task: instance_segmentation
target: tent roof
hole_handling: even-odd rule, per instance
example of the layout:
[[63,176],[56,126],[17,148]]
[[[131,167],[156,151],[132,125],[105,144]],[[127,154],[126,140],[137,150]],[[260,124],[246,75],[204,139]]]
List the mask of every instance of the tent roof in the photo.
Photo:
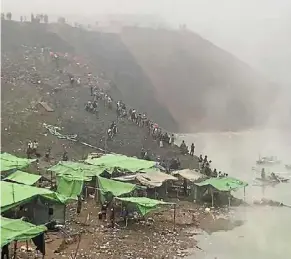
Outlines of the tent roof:
[[30,223],[23,221],[20,219],[11,219],[2,217],[0,218],[1,232],[1,247],[15,240],[23,241],[26,240],[33,238],[46,231],[47,229],[46,227],[42,225],[36,226]]
[[199,183],[195,183],[195,185],[200,186],[205,186],[209,185],[216,189],[220,191],[229,191],[236,190],[240,188],[246,187],[249,184],[247,183],[242,181],[231,177],[225,177],[221,178],[211,178]]
[[197,170],[183,169],[185,170],[181,170],[175,171],[174,170],[173,175],[179,175],[184,178],[192,182],[194,182],[198,180],[206,177],[206,176],[202,174],[198,171]]
[[6,171],[14,169],[19,169],[23,168],[27,166],[33,162],[37,160],[36,159],[32,159],[20,158],[16,156],[12,155],[8,153],[1,153],[1,171]]
[[136,179],[143,185],[153,188],[156,187],[160,187],[165,181],[172,180],[178,180],[177,178],[171,175],[156,171],[155,172],[139,173],[136,175]]
[[144,215],[153,210],[157,208],[158,205],[172,205],[175,203],[171,203],[158,200],[152,199],[145,197],[125,197],[123,198],[119,197],[115,199],[122,201],[123,202],[135,204],[139,210],[142,215]]
[[28,185],[32,185],[38,181],[42,176],[40,175],[32,174],[18,170],[8,176],[3,180],[8,180],[19,183]]
[[101,191],[103,194],[110,193],[115,197],[121,196],[122,195],[127,194],[135,190],[137,187],[135,184],[127,183],[116,181],[109,179],[101,177],[98,177],[99,187],[101,190]]
[[114,154],[108,154],[98,158],[87,158],[86,163],[98,166],[100,166],[110,172],[112,172],[114,168],[118,168],[129,171],[130,172],[137,172],[142,170],[143,169],[147,169],[152,168],[154,167],[156,163],[152,161],[143,160],[133,157],[128,157],[124,155]]
[[57,176],[58,175],[70,175],[73,177],[84,177],[86,178],[96,176],[101,174],[104,170],[104,168],[98,166],[90,165],[82,163],[69,161],[63,161],[61,162],[60,162],[56,165],[52,166],[49,170],[55,172]]
[[56,177],[57,185],[57,193],[61,194],[67,197],[71,197],[73,199],[77,199],[80,194],[82,193],[84,182],[87,179],[83,180],[85,179],[82,177],[76,178],[78,177],[73,177],[65,175],[60,175]]
[[68,199],[68,197],[63,196],[56,193],[47,189],[34,187],[32,186],[14,183],[3,181],[1,181],[1,211],[3,212],[29,201],[34,198],[40,196],[49,200],[51,200],[58,203],[65,203]]

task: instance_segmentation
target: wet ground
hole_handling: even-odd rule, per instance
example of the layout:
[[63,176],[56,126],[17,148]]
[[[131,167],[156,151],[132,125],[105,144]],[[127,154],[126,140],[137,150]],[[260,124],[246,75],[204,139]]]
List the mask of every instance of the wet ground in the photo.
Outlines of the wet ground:
[[[253,180],[257,177],[260,177],[260,171],[262,167],[258,167],[255,162],[259,156],[276,156],[283,162],[279,165],[265,167],[267,172],[281,172],[281,175],[291,178],[291,172],[287,172],[284,165],[290,163],[290,157],[288,162],[288,153],[290,156],[291,143],[291,134],[287,132],[269,131],[249,131],[251,132],[231,133],[214,133],[185,136],[190,141],[195,141],[197,149],[203,153],[207,153],[213,161],[213,166],[227,173],[232,176],[238,177],[249,182],[250,186],[246,190],[246,200],[250,203],[263,197],[282,202],[287,205],[291,205],[291,184],[282,183],[272,187],[268,186],[264,190]],[[291,226],[291,209],[284,207],[241,207],[231,211],[232,218],[235,220],[242,220],[244,224],[229,231],[220,231],[209,234],[205,233],[197,236],[198,242],[198,246],[203,250],[197,250],[194,255],[188,258],[215,259],[231,259],[235,258],[240,259],[252,258],[263,259],[281,259],[291,258],[291,236],[290,232]],[[238,192],[235,196],[243,197],[242,192]]]

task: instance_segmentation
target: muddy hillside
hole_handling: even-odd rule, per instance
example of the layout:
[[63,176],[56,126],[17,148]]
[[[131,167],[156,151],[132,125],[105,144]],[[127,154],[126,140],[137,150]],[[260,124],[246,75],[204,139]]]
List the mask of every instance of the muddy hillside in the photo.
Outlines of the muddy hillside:
[[144,70],[156,88],[158,101],[166,106],[179,124],[182,131],[228,130],[238,130],[259,125],[265,122],[268,118],[264,103],[272,104],[275,98],[276,88],[264,78],[250,67],[229,53],[221,49],[193,32],[185,30],[176,31],[141,28],[126,28],[121,32],[121,37],[124,43],[135,57],[137,62]]
[[[35,139],[39,141],[41,156],[50,148],[52,156],[58,159],[66,149],[71,159],[79,159],[87,156],[88,152],[99,151],[98,147],[103,151],[121,153],[133,156],[140,156],[142,149],[147,152],[151,159],[167,159],[180,156],[183,167],[197,167],[196,159],[188,161],[188,157],[183,156],[178,148],[170,148],[169,143],[160,149],[159,138],[153,136],[146,120],[150,121],[150,125],[155,125],[155,119],[163,115],[163,108],[156,102],[156,116],[150,117],[151,106],[155,105],[154,101],[148,106],[149,110],[141,110],[139,105],[133,106],[134,102],[128,102],[119,88],[117,83],[109,78],[106,73],[87,56],[78,53],[82,52],[60,37],[43,24],[19,23],[5,20],[2,24],[2,73],[1,77],[2,89],[2,145],[3,150],[23,156],[27,147],[27,143]],[[117,101],[124,103],[128,112],[131,108],[136,110],[138,114],[146,115],[144,122],[138,123],[130,119],[128,113],[124,116],[117,116]],[[97,98],[98,112],[89,111],[84,108],[88,102],[92,102]],[[108,135],[108,131],[113,121],[117,124],[117,132],[111,140]],[[110,106],[108,100],[109,96],[113,100]],[[162,129],[161,133],[165,135],[166,131]]]
[[158,122],[162,127],[175,132],[179,131],[188,132],[210,130],[237,130],[263,123],[268,119],[267,113],[262,104],[263,101],[272,104],[275,93],[272,86],[245,64],[241,62],[236,58],[195,34],[187,31],[174,31],[133,28],[126,28],[119,34],[86,31],[63,24],[42,24],[20,23],[9,21],[2,21],[2,52],[15,51],[22,45],[49,47],[57,52],[73,54],[83,61],[90,64],[91,69],[98,72],[107,79],[111,88],[117,96],[131,106],[141,111],[146,112],[149,117]]

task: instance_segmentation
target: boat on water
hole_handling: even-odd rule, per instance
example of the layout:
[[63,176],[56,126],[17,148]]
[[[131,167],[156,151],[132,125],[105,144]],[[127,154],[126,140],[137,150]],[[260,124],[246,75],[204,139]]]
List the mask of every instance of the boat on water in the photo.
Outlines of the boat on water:
[[276,156],[269,156],[267,157],[260,157],[259,160],[256,161],[257,164],[266,165],[280,164],[281,162],[282,161],[278,160]]
[[285,164],[285,168],[288,170],[291,170],[291,164],[287,164],[286,166]]
[[264,178],[256,178],[256,180],[260,181],[267,184],[285,183],[289,182],[290,179],[288,178],[281,177],[276,175],[275,177],[273,176],[268,176]]

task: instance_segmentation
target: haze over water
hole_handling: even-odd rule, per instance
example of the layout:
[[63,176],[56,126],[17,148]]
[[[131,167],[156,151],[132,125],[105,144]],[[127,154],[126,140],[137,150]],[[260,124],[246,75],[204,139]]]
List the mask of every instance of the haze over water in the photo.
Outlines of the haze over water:
[[[282,183],[275,186],[266,188],[263,195],[262,187],[253,186],[255,177],[260,177],[260,173],[261,167],[256,166],[256,160],[261,156],[277,156],[282,161],[281,165],[270,167],[265,167],[268,173],[275,172],[282,172],[283,175],[291,179],[291,172],[286,172],[285,164],[291,164],[291,132],[265,130],[267,131],[250,131],[234,133],[204,133],[181,136],[189,143],[194,142],[196,146],[197,150],[196,154],[207,154],[209,158],[213,161],[213,167],[230,175],[247,181],[249,185],[246,189],[246,201],[251,203],[255,200],[259,200],[263,197],[282,202],[287,205],[291,205],[291,183]],[[291,258],[291,208],[263,207],[239,207],[231,210],[232,216],[236,219],[240,219],[245,221],[244,225],[227,232],[224,231],[206,235],[197,236],[199,242],[198,246],[202,248],[204,252],[199,252],[188,258],[223,259],[246,259],[250,258],[263,259],[284,259]],[[238,192],[233,195],[242,198],[242,193]],[[251,167],[256,167],[257,173]]]

